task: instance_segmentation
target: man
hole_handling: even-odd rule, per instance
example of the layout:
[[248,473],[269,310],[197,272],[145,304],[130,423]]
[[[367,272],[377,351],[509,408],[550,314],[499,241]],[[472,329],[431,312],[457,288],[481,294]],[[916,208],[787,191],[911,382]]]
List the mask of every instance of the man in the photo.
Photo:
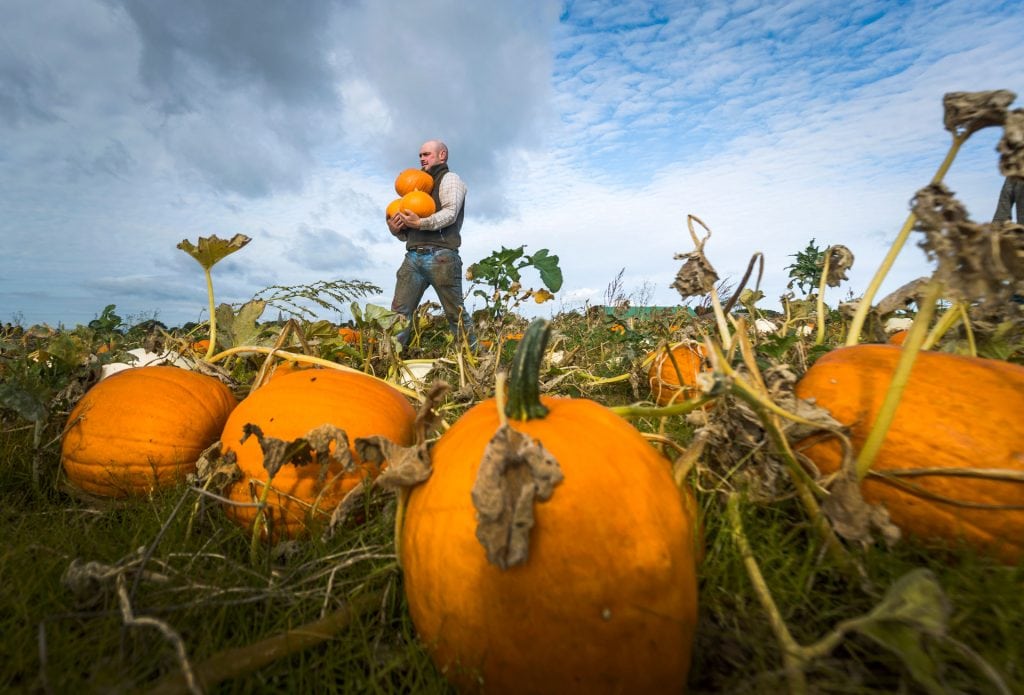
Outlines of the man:
[[1024,224],[1024,179],[1011,176],[1007,176],[1001,190],[993,220],[995,222],[1011,221],[1011,208],[1016,207],[1016,220],[1018,224]]
[[[428,287],[434,287],[457,345],[465,335],[471,348],[476,349],[476,338],[463,303],[462,282],[462,263],[458,251],[461,241],[461,229],[464,218],[464,205],[467,189],[462,179],[448,168],[448,147],[440,140],[431,140],[421,146],[419,154],[421,168],[432,176],[434,183],[431,194],[435,202],[436,213],[422,218],[408,210],[401,211],[387,219],[388,228],[394,236],[406,242],[406,255],[398,271],[392,310],[405,316],[411,321],[414,313]],[[411,327],[396,336],[403,347],[408,345]]]

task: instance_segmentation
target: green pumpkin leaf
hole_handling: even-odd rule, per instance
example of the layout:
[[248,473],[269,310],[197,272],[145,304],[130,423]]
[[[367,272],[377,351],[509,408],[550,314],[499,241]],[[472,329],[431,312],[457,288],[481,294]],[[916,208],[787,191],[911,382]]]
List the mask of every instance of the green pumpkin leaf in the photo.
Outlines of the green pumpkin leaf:
[[224,240],[215,235],[207,237],[199,237],[198,244],[194,245],[187,239],[180,242],[177,247],[192,256],[205,270],[209,270],[214,265],[225,257],[247,245],[252,239],[242,234],[236,234],[229,240]]
[[932,571],[921,568],[910,572],[900,578],[891,586],[880,604],[855,625],[855,629],[899,656],[915,680],[929,693],[947,693],[948,689],[943,686],[938,677],[936,663],[924,647],[923,635],[941,637],[945,635],[951,608]]
[[548,249],[541,249],[531,256],[531,262],[538,270],[542,281],[551,292],[558,292],[562,285],[563,281],[563,277],[562,272],[558,264],[559,259],[557,255],[549,255]]

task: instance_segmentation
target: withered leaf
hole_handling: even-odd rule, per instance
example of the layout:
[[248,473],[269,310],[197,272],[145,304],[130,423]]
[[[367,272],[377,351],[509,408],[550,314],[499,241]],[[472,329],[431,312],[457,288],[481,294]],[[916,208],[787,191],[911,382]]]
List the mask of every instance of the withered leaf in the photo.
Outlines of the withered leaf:
[[964,207],[943,184],[932,184],[920,190],[913,201],[913,210],[917,218],[915,230],[924,233],[924,238],[919,244],[929,258],[938,262],[934,277],[943,283],[948,293],[954,297],[977,305],[982,312],[1004,312],[1013,295],[1024,290],[1024,227],[1012,224],[979,224],[970,220]]
[[854,260],[854,256],[848,247],[841,245],[834,245],[829,248],[829,271],[826,280],[827,285],[831,287],[837,287],[843,281],[847,280],[847,271],[852,267]]
[[250,242],[252,239],[242,234],[236,234],[229,240],[224,240],[215,235],[198,238],[198,243],[194,244],[185,238],[176,247],[191,255],[204,269],[209,270],[214,265],[225,257],[242,248]]
[[1008,114],[1004,126],[1004,134],[997,146],[997,150],[1000,154],[1000,170],[1003,175],[1024,178],[1024,109],[1016,109]]
[[485,549],[488,561],[503,570],[527,561],[529,553],[529,536],[534,523],[534,504],[548,500],[563,477],[558,461],[538,442],[504,424],[499,428],[488,444],[479,468],[471,496],[477,515],[477,537]]
[[963,137],[986,127],[1003,124],[1006,119],[1008,106],[1015,100],[1016,93],[1006,90],[994,90],[978,92],[953,92],[945,94],[943,100],[945,128],[954,135]]
[[[242,444],[251,436],[256,436],[264,456],[263,465],[272,479],[285,463],[300,466],[316,462],[321,466],[318,476],[320,482],[326,479],[328,464],[334,461],[342,464],[344,471],[355,471],[355,463],[349,450],[349,442],[346,432],[328,422],[310,430],[305,437],[297,438],[289,442],[264,435],[260,427],[247,422],[243,427]],[[333,457],[329,449],[332,443],[336,444]]]
[[355,446],[358,456],[365,462],[379,465],[387,463],[375,481],[377,485],[387,489],[410,488],[428,479],[432,469],[427,443],[422,441],[412,446],[402,446],[383,436],[376,435],[369,437],[355,439]]

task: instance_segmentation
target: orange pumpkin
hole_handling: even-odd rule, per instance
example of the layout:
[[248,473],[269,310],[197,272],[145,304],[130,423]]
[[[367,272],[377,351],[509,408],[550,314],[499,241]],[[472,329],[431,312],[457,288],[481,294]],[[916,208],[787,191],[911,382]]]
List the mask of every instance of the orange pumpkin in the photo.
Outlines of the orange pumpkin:
[[903,329],[893,333],[888,337],[887,342],[894,345],[901,346],[903,345],[909,333],[909,329]]
[[402,198],[399,198],[392,201],[387,205],[386,210],[386,218],[389,219],[398,213],[401,209]]
[[71,484],[87,492],[104,497],[122,498],[178,484],[195,471],[195,463],[202,451],[215,442],[236,401],[228,387],[213,377],[173,366],[149,366],[125,370],[100,381],[87,392],[71,411],[61,450],[62,466]]
[[[333,460],[327,466],[326,477],[321,479],[321,465],[315,462],[298,466],[288,463],[281,467],[272,480],[266,510],[273,539],[296,538],[306,535],[328,519],[336,506],[352,488],[365,477],[377,475],[377,468],[360,460],[352,446],[356,438],[381,434],[400,444],[412,444],[415,411],[403,395],[383,382],[364,374],[330,369],[314,369],[287,373],[275,378],[249,395],[235,410],[224,426],[221,441],[224,452],[233,452],[243,477],[229,486],[226,495],[233,500],[249,504],[260,499],[268,479],[260,444],[254,436],[242,441],[245,424],[256,424],[266,436],[289,442],[307,435],[313,428],[329,423],[345,431],[358,470],[345,472],[341,463]],[[230,505],[225,506],[227,515],[242,526],[250,527],[256,518],[257,508]]]
[[[904,532],[918,537],[965,541],[1014,564],[1024,557],[1024,486],[1019,482],[940,473],[944,469],[1000,469],[1024,474],[1024,367],[1007,362],[926,351],[918,354],[894,419],[871,469],[887,477],[868,476],[861,485],[866,501],[884,504],[893,520]],[[863,344],[834,350],[821,357],[798,382],[795,394],[829,410],[834,418],[849,427],[853,447],[859,452],[872,427],[903,349],[892,345]],[[803,441],[798,447],[826,473],[836,471],[842,460],[837,440],[816,436]],[[894,471],[922,471],[926,469],[938,474],[895,478]],[[980,508],[986,505],[1012,507],[1000,509]]]
[[270,377],[272,379],[278,378],[290,373],[298,372],[315,368],[314,366],[308,363],[291,360],[283,360],[275,365]]
[[400,172],[395,181],[395,191],[400,196],[404,196],[413,191],[420,191],[430,194],[433,188],[433,177],[428,173],[422,170],[409,168]]
[[461,691],[519,693],[681,692],[686,684],[697,613],[696,532],[689,491],[682,496],[670,473],[670,464],[631,425],[592,400],[537,396],[536,379],[548,324],[538,319],[520,343],[509,387],[508,426],[533,438],[556,459],[564,478],[554,487],[550,499],[535,506],[526,562],[501,569],[490,561],[477,536],[478,513],[471,498],[486,446],[500,425],[496,400],[478,403],[445,432],[432,451],[431,478],[410,491],[400,548],[407,602],[418,635],[441,671]]
[[200,353],[205,353],[209,350],[210,343],[209,339],[204,339],[195,341],[190,344],[190,348],[193,352]]
[[420,217],[428,217],[436,212],[436,206],[435,202],[429,193],[417,190],[409,193],[402,197],[399,203],[400,210],[408,210]]
[[338,333],[344,342],[351,344],[359,342],[359,331],[353,328],[347,326],[343,326],[338,328]]
[[701,392],[697,386],[697,375],[708,368],[704,361],[705,352],[700,344],[692,342],[683,342],[672,346],[670,350],[662,349],[655,355],[648,369],[648,380],[652,395],[656,403],[660,406],[681,402],[698,396]]

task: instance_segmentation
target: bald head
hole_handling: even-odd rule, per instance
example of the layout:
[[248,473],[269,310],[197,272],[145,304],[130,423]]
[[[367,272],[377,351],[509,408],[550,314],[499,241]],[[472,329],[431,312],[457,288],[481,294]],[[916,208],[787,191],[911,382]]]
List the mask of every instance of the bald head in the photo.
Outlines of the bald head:
[[421,146],[419,154],[421,168],[427,169],[438,164],[445,163],[448,158],[448,148],[441,140],[431,140],[426,142]]

